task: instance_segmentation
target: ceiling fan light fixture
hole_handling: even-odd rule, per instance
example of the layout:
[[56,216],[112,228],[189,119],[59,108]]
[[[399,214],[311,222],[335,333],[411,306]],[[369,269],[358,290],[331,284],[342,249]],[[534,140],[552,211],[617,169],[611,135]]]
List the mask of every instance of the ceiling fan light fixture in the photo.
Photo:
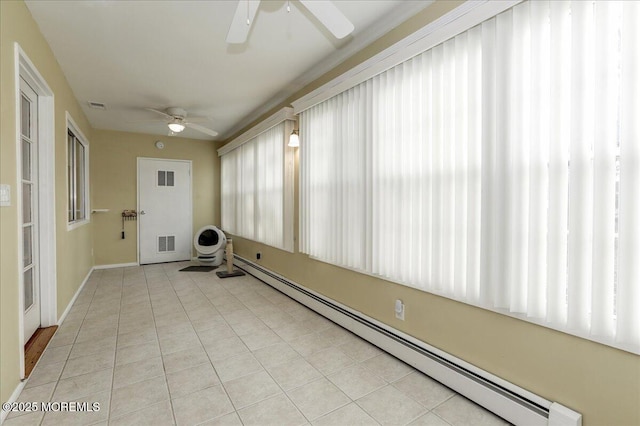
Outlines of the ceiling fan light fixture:
[[182,123],[176,122],[172,122],[168,124],[168,126],[170,130],[176,133],[178,133],[182,132],[185,128],[185,127]]

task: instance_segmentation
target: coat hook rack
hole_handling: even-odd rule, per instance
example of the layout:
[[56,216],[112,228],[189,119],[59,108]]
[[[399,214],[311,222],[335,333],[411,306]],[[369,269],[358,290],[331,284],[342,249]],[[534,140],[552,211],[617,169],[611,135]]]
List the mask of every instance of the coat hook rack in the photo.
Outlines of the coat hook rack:
[[137,214],[136,210],[123,210],[122,215],[122,225],[121,238],[125,240],[125,221],[137,220]]

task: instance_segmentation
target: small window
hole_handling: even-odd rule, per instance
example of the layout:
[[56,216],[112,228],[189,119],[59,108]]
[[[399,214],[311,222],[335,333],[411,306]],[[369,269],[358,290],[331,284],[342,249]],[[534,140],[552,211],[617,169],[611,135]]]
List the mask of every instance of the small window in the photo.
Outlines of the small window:
[[160,186],[174,186],[174,171],[163,171],[159,170],[158,172],[158,176],[157,185]]
[[67,147],[68,153],[68,223],[71,224],[82,222],[88,219],[88,171],[87,167],[88,161],[88,148],[85,142],[78,138],[72,130],[68,128],[68,143]]

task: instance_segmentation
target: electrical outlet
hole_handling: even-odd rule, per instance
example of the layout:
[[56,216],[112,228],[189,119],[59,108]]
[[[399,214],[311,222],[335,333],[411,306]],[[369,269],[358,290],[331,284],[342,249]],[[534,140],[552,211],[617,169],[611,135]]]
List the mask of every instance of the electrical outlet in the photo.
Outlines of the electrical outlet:
[[395,316],[396,318],[404,321],[405,317],[405,307],[403,303],[399,298],[395,302]]
[[257,252],[256,255],[256,259],[259,260],[260,260],[262,255],[261,256],[261,252]]

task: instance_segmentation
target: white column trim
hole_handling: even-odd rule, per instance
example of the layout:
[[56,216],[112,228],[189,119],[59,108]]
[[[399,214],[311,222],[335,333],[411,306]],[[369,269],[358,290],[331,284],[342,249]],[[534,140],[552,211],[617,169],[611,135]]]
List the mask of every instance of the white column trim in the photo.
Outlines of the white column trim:
[[297,119],[293,112],[293,108],[285,107],[280,110],[258,124],[254,126],[216,151],[219,157],[229,152],[256,137],[262,133],[281,123],[286,120],[297,120]]

